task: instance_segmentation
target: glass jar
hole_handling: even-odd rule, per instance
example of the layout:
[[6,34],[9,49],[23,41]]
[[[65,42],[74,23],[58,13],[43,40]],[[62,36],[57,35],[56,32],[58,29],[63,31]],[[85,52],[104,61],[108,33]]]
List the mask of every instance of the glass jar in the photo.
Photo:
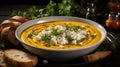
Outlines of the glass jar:
[[119,12],[116,16],[116,25],[118,28],[119,30],[120,28],[120,14]]
[[106,27],[113,30],[119,30],[120,28],[120,14],[118,13],[112,12],[108,15],[108,19],[106,21]]

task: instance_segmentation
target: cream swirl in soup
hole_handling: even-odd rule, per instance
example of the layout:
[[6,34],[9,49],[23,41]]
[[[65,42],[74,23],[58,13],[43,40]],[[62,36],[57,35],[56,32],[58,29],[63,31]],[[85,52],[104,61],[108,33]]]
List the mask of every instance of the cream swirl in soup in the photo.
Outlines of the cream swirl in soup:
[[33,46],[41,48],[54,49],[70,49],[81,48],[92,45],[93,44],[97,42],[101,39],[101,34],[99,30],[95,27],[89,24],[81,22],[71,21],[54,21],[52,22],[48,22],[44,23],[36,24],[32,26],[31,26],[22,32],[21,37],[22,40],[26,43]]

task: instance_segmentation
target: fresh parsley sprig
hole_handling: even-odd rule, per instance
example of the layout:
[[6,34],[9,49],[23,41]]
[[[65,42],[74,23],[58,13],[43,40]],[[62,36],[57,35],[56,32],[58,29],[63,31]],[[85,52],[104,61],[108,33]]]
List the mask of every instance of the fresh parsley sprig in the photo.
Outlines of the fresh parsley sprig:
[[50,1],[48,4],[49,5],[47,5],[43,8],[38,8],[34,6],[29,8],[28,9],[24,11],[14,10],[11,12],[10,16],[16,16],[14,15],[29,17],[33,19],[44,17],[51,16],[77,16],[76,12],[77,14],[77,9],[80,5],[77,4],[73,1],[75,0],[62,0],[62,2],[60,3],[56,3],[51,0]]

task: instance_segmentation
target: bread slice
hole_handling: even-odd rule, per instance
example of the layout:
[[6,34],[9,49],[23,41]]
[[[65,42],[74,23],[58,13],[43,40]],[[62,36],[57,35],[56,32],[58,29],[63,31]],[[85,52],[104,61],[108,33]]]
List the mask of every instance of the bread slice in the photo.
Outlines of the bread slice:
[[14,16],[9,19],[13,19],[22,23],[26,22],[27,21],[32,20],[30,18],[21,16]]
[[6,27],[10,26],[14,26],[13,23],[12,24],[10,20],[4,20],[0,25],[0,33],[2,30],[3,29]]
[[0,67],[8,67],[4,61],[3,57],[4,53],[1,49],[0,52]]
[[2,31],[0,36],[1,36],[2,41],[4,42],[7,47],[13,47],[17,46],[21,44],[16,38],[15,35],[15,30],[17,30],[13,27],[5,27]]
[[15,27],[17,28],[18,26],[22,24],[23,23],[19,21],[14,19],[9,19],[14,26]]
[[83,56],[83,57],[86,62],[90,62],[97,61],[98,60],[106,57],[112,53],[111,51],[101,51],[97,52],[93,54]]
[[31,67],[35,66],[38,62],[38,60],[37,56],[32,55],[25,52],[21,50],[13,49],[7,49],[9,50],[5,50],[4,55],[4,59],[6,63],[12,65],[12,67]]

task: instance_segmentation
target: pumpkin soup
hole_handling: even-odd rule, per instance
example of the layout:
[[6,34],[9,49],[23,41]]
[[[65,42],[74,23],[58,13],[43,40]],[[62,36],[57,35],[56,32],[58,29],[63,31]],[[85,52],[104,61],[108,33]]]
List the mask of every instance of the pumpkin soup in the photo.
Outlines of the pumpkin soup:
[[54,22],[49,22],[36,24],[32,26],[31,26],[22,32],[21,37],[22,40],[26,43],[32,46],[38,47],[40,48],[55,49],[70,49],[81,48],[92,45],[93,44],[97,42],[101,39],[101,34],[99,30],[93,26],[89,24],[81,22],[69,21],[52,21]]

